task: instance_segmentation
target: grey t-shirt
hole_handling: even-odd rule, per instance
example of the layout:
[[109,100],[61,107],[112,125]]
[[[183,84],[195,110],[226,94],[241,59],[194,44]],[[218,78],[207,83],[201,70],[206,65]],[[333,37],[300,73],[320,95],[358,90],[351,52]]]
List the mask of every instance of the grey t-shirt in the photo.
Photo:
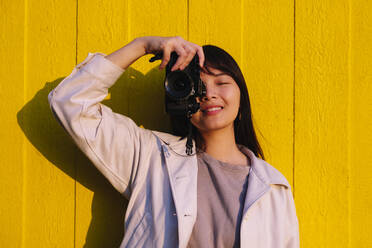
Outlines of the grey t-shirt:
[[212,247],[219,248],[240,247],[240,226],[245,196],[247,188],[249,169],[249,157],[246,165],[234,165],[217,160],[205,153],[199,153],[197,156],[198,161],[197,212],[197,218],[188,245],[189,248],[208,248]]

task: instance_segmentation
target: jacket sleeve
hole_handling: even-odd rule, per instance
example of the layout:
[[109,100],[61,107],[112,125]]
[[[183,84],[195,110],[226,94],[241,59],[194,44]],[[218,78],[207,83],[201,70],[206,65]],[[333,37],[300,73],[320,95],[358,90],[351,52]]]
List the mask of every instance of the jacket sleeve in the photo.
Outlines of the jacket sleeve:
[[48,98],[50,106],[54,115],[59,122],[70,135],[78,146],[99,170],[119,192],[129,198],[131,191],[131,185],[137,176],[139,168],[140,160],[145,162],[149,155],[149,149],[151,149],[153,136],[151,131],[140,128],[129,118],[113,112],[110,108],[100,103],[105,98],[108,93],[108,88],[114,84],[124,71],[124,70],[110,61],[104,58],[104,54],[100,53],[89,53],[88,57],[81,63],[75,67],[71,74],[67,77],[53,90],[49,93]]

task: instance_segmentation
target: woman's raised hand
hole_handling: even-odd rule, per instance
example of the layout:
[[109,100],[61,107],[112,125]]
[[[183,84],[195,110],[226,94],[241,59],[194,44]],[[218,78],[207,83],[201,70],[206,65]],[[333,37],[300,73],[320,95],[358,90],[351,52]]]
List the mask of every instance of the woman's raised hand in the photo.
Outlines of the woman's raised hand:
[[204,63],[204,55],[202,47],[198,45],[185,40],[181,36],[170,37],[148,36],[137,38],[144,41],[145,51],[146,54],[155,54],[161,52],[163,53],[162,62],[158,69],[164,69],[169,61],[171,53],[174,51],[178,54],[178,58],[175,64],[171,69],[173,71],[178,69],[183,70],[191,61],[196,53],[199,58],[199,65],[202,67]]
[[185,40],[181,37],[178,36],[174,37],[144,36],[135,39],[123,47],[104,57],[124,69],[128,67],[135,61],[141,57],[146,54],[155,54],[161,52],[163,53],[162,62],[158,69],[164,69],[170,59],[171,52],[175,51],[179,55],[177,60],[175,64],[171,69],[172,71],[178,69],[183,70],[191,61],[195,54],[198,54],[200,67],[202,67],[205,59],[202,47],[198,45]]

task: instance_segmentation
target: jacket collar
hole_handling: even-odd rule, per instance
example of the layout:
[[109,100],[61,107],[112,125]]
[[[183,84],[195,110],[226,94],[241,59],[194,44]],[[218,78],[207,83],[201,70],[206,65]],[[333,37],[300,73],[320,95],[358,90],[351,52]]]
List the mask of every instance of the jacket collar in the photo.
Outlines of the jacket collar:
[[[151,131],[161,140],[176,154],[178,154],[182,156],[187,156],[186,151],[186,143],[187,139],[179,136],[172,135],[172,134],[155,131]],[[193,139],[193,152],[195,152],[195,143]]]
[[[264,184],[269,185],[273,184],[287,186],[285,187],[290,188],[290,185],[285,177],[275,168],[265,161],[259,158],[248,148],[239,144],[239,147],[244,154],[250,158],[251,166],[250,172],[254,173],[260,181]],[[178,136],[171,135],[171,134],[153,131],[153,133],[157,136],[176,154],[183,156],[187,156],[185,151],[186,147],[186,138],[181,138]],[[193,140],[194,146],[194,153],[195,151],[195,143]]]
[[267,192],[269,191],[271,187],[270,185],[282,185],[288,188],[290,187],[289,183],[283,175],[276,169],[265,161],[255,156],[255,154],[249,149],[243,146],[240,146],[241,151],[250,158],[250,162],[251,166],[248,178],[248,183],[247,192],[245,198],[244,206],[243,211],[243,218],[251,206]]
[[243,153],[250,158],[251,165],[251,169],[250,172],[254,173],[258,178],[263,183],[267,185],[271,185],[273,184],[287,186],[285,187],[290,188],[290,186],[286,178],[275,168],[271,165],[265,161],[257,157],[256,156],[251,150],[244,146],[239,145],[240,148]]

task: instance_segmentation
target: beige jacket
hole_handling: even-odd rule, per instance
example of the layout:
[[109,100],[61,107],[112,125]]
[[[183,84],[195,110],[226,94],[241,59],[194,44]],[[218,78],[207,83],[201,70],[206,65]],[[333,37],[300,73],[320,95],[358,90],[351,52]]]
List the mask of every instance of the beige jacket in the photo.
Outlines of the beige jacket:
[[[129,199],[125,219],[125,235],[120,247],[186,247],[196,219],[197,211],[197,163],[196,156],[185,156],[185,140],[169,134],[152,131],[140,128],[128,117],[115,113],[108,107],[100,103],[108,93],[108,88],[112,86],[124,71],[99,53],[89,53],[88,57],[71,72],[48,96],[51,108],[57,119],[91,161],[116,189]],[[272,166],[255,156],[250,150],[246,149],[246,153],[252,160],[241,228],[241,247],[262,248],[292,248],[299,247],[299,237],[298,222],[290,186],[284,176]]]

